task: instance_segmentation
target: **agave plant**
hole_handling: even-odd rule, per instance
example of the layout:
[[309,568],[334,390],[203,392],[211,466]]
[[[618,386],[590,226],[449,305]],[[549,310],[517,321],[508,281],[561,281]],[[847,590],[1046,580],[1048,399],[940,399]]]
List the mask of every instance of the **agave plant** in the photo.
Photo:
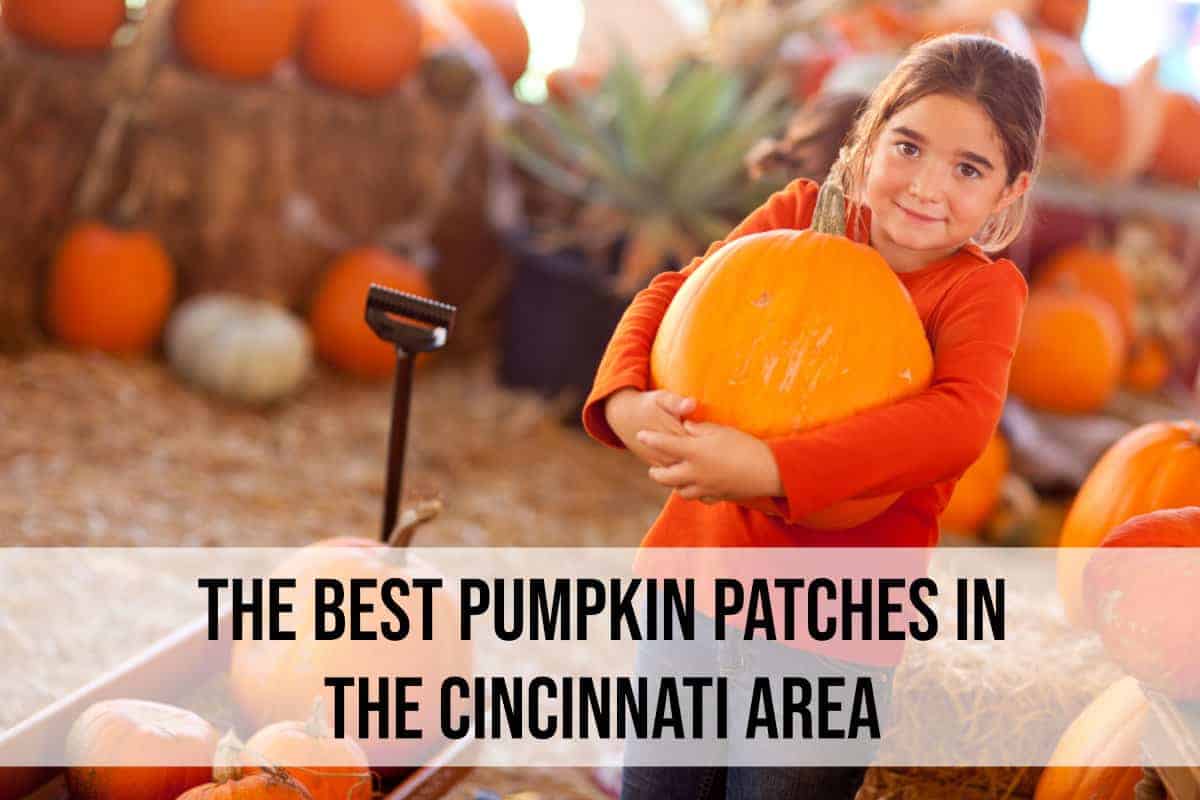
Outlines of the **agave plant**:
[[508,128],[504,138],[514,160],[552,189],[577,201],[577,213],[553,221],[539,236],[549,245],[581,247],[597,264],[619,239],[625,241],[613,291],[625,295],[637,290],[670,260],[682,261],[702,252],[709,243],[721,237],[780,184],[775,180],[751,180],[744,167],[744,157],[757,141],[778,131],[786,121],[787,86],[768,82],[752,88],[739,72],[690,58],[680,61],[662,84],[654,88],[628,55],[621,52],[595,92],[576,96],[567,104],[545,104],[527,124]]

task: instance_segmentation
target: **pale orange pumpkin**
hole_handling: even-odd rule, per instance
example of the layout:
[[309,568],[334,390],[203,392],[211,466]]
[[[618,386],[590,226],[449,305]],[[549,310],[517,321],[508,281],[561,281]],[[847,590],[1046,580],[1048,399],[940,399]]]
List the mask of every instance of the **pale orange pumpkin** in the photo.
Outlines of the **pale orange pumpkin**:
[[1131,350],[1122,378],[1122,384],[1128,388],[1140,393],[1152,393],[1158,391],[1166,381],[1170,373],[1171,363],[1166,347],[1159,338],[1144,338],[1135,342]]
[[422,20],[420,15],[409,0],[338,0],[314,2],[306,20],[301,47],[301,61],[306,73],[319,82],[342,91],[368,96],[384,95],[416,71],[421,59]]
[[1055,252],[1038,270],[1034,288],[1053,287],[1080,291],[1095,295],[1109,304],[1116,313],[1126,340],[1131,342],[1134,332],[1137,299],[1134,283],[1113,251],[1094,247],[1084,244],[1075,244]]
[[1142,777],[1141,744],[1149,709],[1147,701],[1136,680],[1127,676],[1115,682],[1084,709],[1062,735],[1048,765],[1041,774],[1034,796],[1034,800],[1126,800],[1133,797],[1133,790]]
[[137,231],[123,232],[95,223],[83,223],[69,231],[50,269],[46,307],[47,325],[54,335],[69,345],[123,354],[139,354],[148,351],[159,337],[175,296],[175,278],[171,260],[154,234]]
[[190,62],[202,69],[225,78],[237,80],[256,80],[270,75],[280,63],[292,55],[297,43],[304,6],[300,0],[179,0],[175,10],[175,40],[180,50]]
[[1090,413],[1103,408],[1117,388],[1123,365],[1124,342],[1116,315],[1108,304],[1093,295],[1044,287],[1031,293],[1026,307],[1010,375],[1010,391],[1032,407],[1060,413]]
[[0,7],[5,25],[16,35],[27,42],[61,51],[83,53],[103,51],[109,47],[114,35],[126,18],[125,0],[21,0],[4,0]]
[[1106,175],[1114,169],[1122,153],[1124,115],[1121,91],[1116,87],[1085,73],[1063,70],[1047,74],[1047,111],[1046,128],[1047,146],[1052,150],[1066,154],[1080,162],[1088,172],[1098,176]]
[[[348,252],[337,259],[324,274],[314,297],[310,313],[310,320],[317,352],[332,365],[353,375],[366,379],[378,379],[391,376],[396,364],[396,349],[393,345],[382,340],[371,330],[364,318],[366,300],[369,287],[373,283],[408,293],[431,298],[433,291],[425,272],[415,265],[378,247],[367,247]],[[424,355],[419,364],[429,358]]]
[[260,771],[263,762],[285,771],[306,788],[315,800],[369,800],[372,796],[372,777],[366,755],[352,738],[334,738],[322,703],[317,701],[307,722],[283,721],[263,727],[245,743],[242,761],[246,775]]
[[1150,165],[1150,174],[1161,180],[1180,184],[1195,189],[1200,178],[1200,102],[1191,96],[1180,93],[1169,93],[1166,102],[1165,118],[1158,143]]
[[[811,230],[777,230],[736,238],[706,258],[680,289],[665,314],[651,351],[652,384],[698,401],[694,418],[731,426],[763,439],[808,429],[920,392],[931,382],[932,356],[920,319],[906,290],[878,251],[845,238],[842,194],[828,182],[822,189]],[[839,528],[855,526],[882,513],[898,495],[844,502],[804,520],[809,526]]]
[[133,699],[117,699],[96,703],[85,710],[73,724],[68,734],[66,748],[68,762],[67,783],[74,800],[173,800],[186,791],[210,780],[212,763],[218,740],[217,732],[207,721],[190,711],[165,704]]
[[441,0],[449,11],[459,20],[471,35],[490,55],[503,79],[511,86],[526,72],[530,51],[530,44],[527,30],[512,0]]
[[[416,629],[426,610],[422,592],[414,591],[401,602],[413,625],[414,635],[393,642],[380,635],[376,640],[316,640],[314,634],[315,614],[313,601],[315,578],[339,580],[344,586],[354,579],[373,579],[381,586],[389,578],[439,577],[434,569],[409,553],[405,564],[388,557],[392,550],[373,540],[340,538],[303,548],[277,567],[272,575],[296,579],[296,641],[242,640],[233,643],[230,674],[231,693],[245,717],[258,727],[278,721],[305,718],[317,698],[325,698],[332,709],[331,691],[324,683],[326,676],[357,676],[371,682],[373,696],[378,692],[377,679],[420,675],[423,686],[407,690],[407,699],[419,703],[419,709],[406,717],[407,726],[425,732],[421,739],[367,737],[357,739],[370,764],[378,768],[419,764],[440,745],[441,682],[452,674],[469,678],[473,672],[472,643],[459,639],[459,600],[446,588],[431,591],[432,640],[423,640]],[[359,693],[348,690],[342,720],[346,735],[357,734]],[[383,620],[392,620],[382,602],[376,601],[372,612],[359,615],[362,628],[379,631]]]
[[1089,9],[1089,0],[1038,0],[1036,11],[1037,18],[1046,26],[1064,35],[1078,39],[1081,33],[1087,18]]
[[1058,590],[1069,620],[1076,625],[1086,625],[1081,593],[1082,576],[1090,550],[1080,548],[1097,548],[1112,529],[1133,517],[1153,511],[1200,504],[1200,423],[1192,421],[1151,423],[1137,428],[1120,439],[1102,456],[1081,487],[1067,516],[1060,535],[1057,568]]
[[956,485],[949,503],[939,517],[942,528],[967,533],[977,532],[993,512],[1000,497],[1004,479],[1008,472],[1010,456],[1008,446],[1001,433],[997,431],[989,441],[983,453],[966,471]]

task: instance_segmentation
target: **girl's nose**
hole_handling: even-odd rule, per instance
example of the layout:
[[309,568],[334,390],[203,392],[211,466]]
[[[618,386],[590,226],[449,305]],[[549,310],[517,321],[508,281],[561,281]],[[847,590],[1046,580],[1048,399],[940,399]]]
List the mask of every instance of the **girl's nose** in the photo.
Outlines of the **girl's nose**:
[[941,199],[943,192],[944,171],[934,165],[927,163],[913,174],[909,189],[910,194],[917,200],[927,203],[935,203]]

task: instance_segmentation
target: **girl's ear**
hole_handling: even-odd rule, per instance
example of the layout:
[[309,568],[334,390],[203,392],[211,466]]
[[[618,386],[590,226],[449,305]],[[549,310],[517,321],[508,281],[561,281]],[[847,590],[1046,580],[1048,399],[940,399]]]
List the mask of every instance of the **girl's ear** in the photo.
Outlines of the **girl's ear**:
[[1009,184],[1003,188],[997,200],[993,213],[1001,212],[1025,194],[1031,186],[1031,174],[1027,171],[1023,171]]

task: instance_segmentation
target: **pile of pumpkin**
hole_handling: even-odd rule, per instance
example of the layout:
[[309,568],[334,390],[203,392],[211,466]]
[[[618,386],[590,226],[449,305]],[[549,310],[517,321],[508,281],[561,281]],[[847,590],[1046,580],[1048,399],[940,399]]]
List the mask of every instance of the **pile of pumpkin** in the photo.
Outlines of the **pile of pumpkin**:
[[425,271],[404,258],[377,247],[355,249],[338,256],[319,279],[305,321],[276,304],[223,293],[202,294],[176,305],[176,277],[170,256],[154,233],[122,230],[87,221],[70,230],[52,262],[46,286],[45,321],[48,330],[63,343],[79,349],[98,350],[121,356],[147,356],[162,342],[169,365],[187,382],[234,401],[261,404],[282,400],[297,391],[312,371],[313,351],[338,370],[368,381],[391,376],[396,358],[394,346],[379,339],[364,320],[367,291],[372,283],[431,298],[434,294]]
[[1058,555],[1058,588],[1069,622],[1099,634],[1109,655],[1128,673],[1095,699],[1064,732],[1037,789],[1036,800],[1128,798],[1142,776],[1141,745],[1150,710],[1143,686],[1181,702],[1200,702],[1200,614],[1200,489],[1200,422],[1151,423],[1127,434],[1102,457],[1076,497],[1062,531]]
[[[73,800],[206,800],[248,797],[281,800],[372,800],[376,779],[398,778],[407,767],[426,763],[444,743],[439,732],[439,692],[445,677],[473,675],[472,643],[458,638],[457,599],[447,590],[415,591],[401,600],[410,619],[430,619],[431,640],[415,634],[400,640],[316,639],[315,579],[341,581],[344,592],[352,581],[402,579],[441,577],[433,567],[410,554],[402,565],[388,555],[394,551],[377,541],[343,537],[302,548],[278,565],[271,576],[296,580],[295,640],[242,639],[232,642],[227,685],[234,712],[213,705],[212,713],[221,719],[236,718],[256,732],[243,744],[232,730],[218,742],[218,732],[210,722],[190,709],[137,699],[104,700],[86,709],[73,723],[65,743],[68,787]],[[358,692],[347,690],[340,718],[347,736],[335,737],[334,705],[324,681],[326,676],[357,676],[370,684],[372,700],[380,697],[376,682],[402,676],[420,677],[422,685],[407,688],[404,701],[418,705],[404,717],[405,727],[423,732],[420,738],[394,737],[399,722],[393,716],[388,736],[351,737],[359,719]],[[0,798],[22,797],[39,777],[37,769],[0,770]],[[393,619],[379,610],[358,614],[363,629],[379,630],[382,621]]]
[[[389,92],[412,74],[426,55],[465,36],[477,42],[490,57],[502,79],[511,85],[524,73],[529,55],[529,37],[512,0],[430,0],[425,12],[411,0],[176,0],[173,40],[179,53],[196,68],[231,81],[254,81],[267,78],[281,65],[293,58],[306,74],[321,85],[358,95],[375,96]],[[27,42],[64,52],[91,53],[106,50],[126,17],[125,0],[73,0],[69,4],[38,0],[4,0],[3,15],[7,28]]]

